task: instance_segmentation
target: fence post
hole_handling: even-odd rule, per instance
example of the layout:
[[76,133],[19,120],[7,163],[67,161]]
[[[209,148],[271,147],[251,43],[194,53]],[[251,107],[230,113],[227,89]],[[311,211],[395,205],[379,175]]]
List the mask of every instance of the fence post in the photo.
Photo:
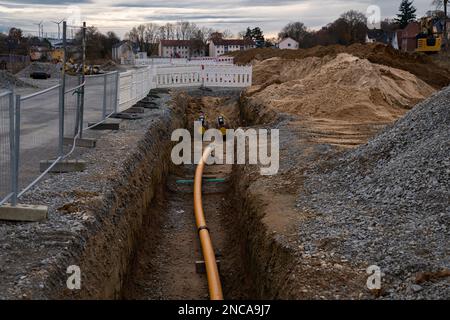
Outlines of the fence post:
[[65,106],[65,77],[66,55],[67,50],[66,47],[67,42],[66,40],[67,24],[65,20],[63,23],[63,57],[61,73],[61,77],[59,95],[59,156],[64,156],[64,128]]
[[[83,22],[82,33],[82,61],[81,80],[81,84],[84,84],[85,80],[85,76],[86,54],[86,22]],[[83,133],[84,111],[84,105],[85,89],[85,85],[83,85],[80,89],[81,94],[80,103],[80,112],[79,133],[79,138],[82,138]]]
[[9,108],[13,109],[12,116],[9,121],[13,122],[13,150],[11,158],[13,160],[11,164],[12,170],[12,194],[11,203],[13,207],[17,205],[19,189],[19,166],[20,144],[20,118],[21,96],[17,94],[15,101],[15,109],[14,106],[14,97],[12,97],[13,102],[11,107]]
[[12,205],[16,205],[17,201],[14,197],[17,193],[15,191],[15,177],[15,158],[16,154],[15,145],[15,102],[14,100],[15,96],[12,90],[9,97],[9,125],[10,159],[10,185],[12,193],[13,191]]
[[107,115],[106,113],[107,113],[107,78],[108,76],[105,72],[103,79],[104,77],[103,97],[102,115],[102,120],[105,120]]
[[115,86],[115,113],[118,113],[119,100],[120,96],[119,94],[120,88],[120,74],[117,70],[116,72]]

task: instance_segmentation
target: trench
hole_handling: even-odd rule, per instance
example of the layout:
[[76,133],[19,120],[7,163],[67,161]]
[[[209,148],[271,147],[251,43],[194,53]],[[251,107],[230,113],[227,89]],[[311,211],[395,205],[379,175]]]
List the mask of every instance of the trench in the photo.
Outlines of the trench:
[[[199,262],[203,259],[194,216],[193,183],[196,165],[171,165],[167,175],[159,185],[143,219],[141,231],[124,280],[120,298],[134,300],[177,300],[181,299],[194,300],[209,299],[206,274],[200,270],[204,268]],[[233,165],[207,165],[204,170],[202,191],[203,205],[208,226],[219,265],[219,270],[225,299],[253,299],[253,287],[243,274],[240,251],[236,245],[236,232],[239,228],[234,223],[234,199],[229,197],[233,186]],[[206,115],[209,129],[215,127],[215,120],[219,114],[225,115],[227,125],[231,128],[240,127],[239,97],[236,93],[231,96],[191,96],[186,111],[186,127],[189,128],[202,112]],[[171,159],[166,160],[171,163]]]

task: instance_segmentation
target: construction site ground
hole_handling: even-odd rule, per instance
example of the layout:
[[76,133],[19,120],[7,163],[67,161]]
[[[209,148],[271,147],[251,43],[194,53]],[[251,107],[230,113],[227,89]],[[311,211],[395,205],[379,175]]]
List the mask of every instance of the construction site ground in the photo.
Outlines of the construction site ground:
[[[121,131],[99,135],[100,147],[75,155],[89,162],[86,172],[50,176],[23,199],[28,203],[47,203],[50,209],[49,221],[30,224],[1,222],[0,281],[0,298],[46,298],[209,299],[205,275],[196,273],[195,262],[202,260],[193,213],[192,186],[178,181],[193,179],[194,165],[174,166],[170,160],[170,135],[175,128],[191,129],[201,113],[206,114],[209,127],[215,127],[216,116],[223,114],[231,128],[280,129],[280,169],[275,176],[261,176],[259,165],[207,166],[205,176],[225,179],[225,183],[204,183],[204,209],[218,258],[225,298],[234,299],[450,299],[450,265],[448,248],[450,164],[449,158],[450,92],[450,71],[439,68],[427,57],[394,53],[390,49],[374,46],[334,47],[295,52],[258,50],[236,54],[237,62],[254,64],[254,86],[244,91],[191,89],[151,94],[158,108],[146,111],[142,120],[123,121]],[[83,272],[83,288],[77,292],[66,289],[66,267],[78,264]],[[382,289],[369,290],[367,268],[376,265],[382,270]],[[438,72],[439,78],[430,75]]]

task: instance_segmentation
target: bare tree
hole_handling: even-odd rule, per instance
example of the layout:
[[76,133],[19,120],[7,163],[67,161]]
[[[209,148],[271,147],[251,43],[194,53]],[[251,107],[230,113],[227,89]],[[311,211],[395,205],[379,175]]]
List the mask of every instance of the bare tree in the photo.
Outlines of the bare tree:
[[304,23],[300,22],[291,22],[286,25],[281,31],[278,35],[278,39],[283,39],[289,37],[301,43],[302,41],[308,33],[307,29]]
[[350,41],[351,43],[364,41],[366,35],[367,29],[367,18],[364,13],[355,10],[351,10],[342,14],[340,18],[348,24],[350,37]]
[[149,44],[157,42],[157,41],[159,37],[159,27],[157,24],[151,23],[147,23],[145,26],[145,41],[148,45]]
[[230,39],[234,37],[234,34],[230,31],[232,30],[226,29],[222,32],[221,32],[224,39]]
[[176,38],[179,40],[189,40],[189,39],[191,35],[190,33],[191,29],[191,23],[187,21],[178,21],[175,26],[175,30]]

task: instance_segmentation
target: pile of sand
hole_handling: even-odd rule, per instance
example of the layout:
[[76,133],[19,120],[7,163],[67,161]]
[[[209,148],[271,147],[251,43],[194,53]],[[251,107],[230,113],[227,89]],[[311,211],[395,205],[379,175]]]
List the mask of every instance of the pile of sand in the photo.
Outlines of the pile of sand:
[[290,50],[283,50],[267,48],[263,49],[255,49],[244,51],[239,51],[228,54],[234,56],[236,64],[247,64],[272,58],[277,57],[287,60],[293,60],[304,59],[310,57],[315,57],[322,58],[328,56],[335,57],[341,53],[347,53],[368,60],[373,63],[382,64],[391,67],[408,71],[435,88],[439,89],[450,84],[450,62],[440,63],[435,58],[419,53],[407,53],[396,50],[383,44],[355,44],[350,46],[333,45],[331,46],[318,46],[310,49]]
[[274,58],[255,63],[254,69],[254,79],[255,85],[247,91],[247,95],[252,103],[263,105],[278,112],[290,113],[304,117],[369,122],[379,121],[388,122],[395,120],[405,114],[408,109],[432,94],[436,90],[409,72],[373,63],[349,54],[344,53],[336,56],[312,57],[299,60],[287,60],[279,58]]

